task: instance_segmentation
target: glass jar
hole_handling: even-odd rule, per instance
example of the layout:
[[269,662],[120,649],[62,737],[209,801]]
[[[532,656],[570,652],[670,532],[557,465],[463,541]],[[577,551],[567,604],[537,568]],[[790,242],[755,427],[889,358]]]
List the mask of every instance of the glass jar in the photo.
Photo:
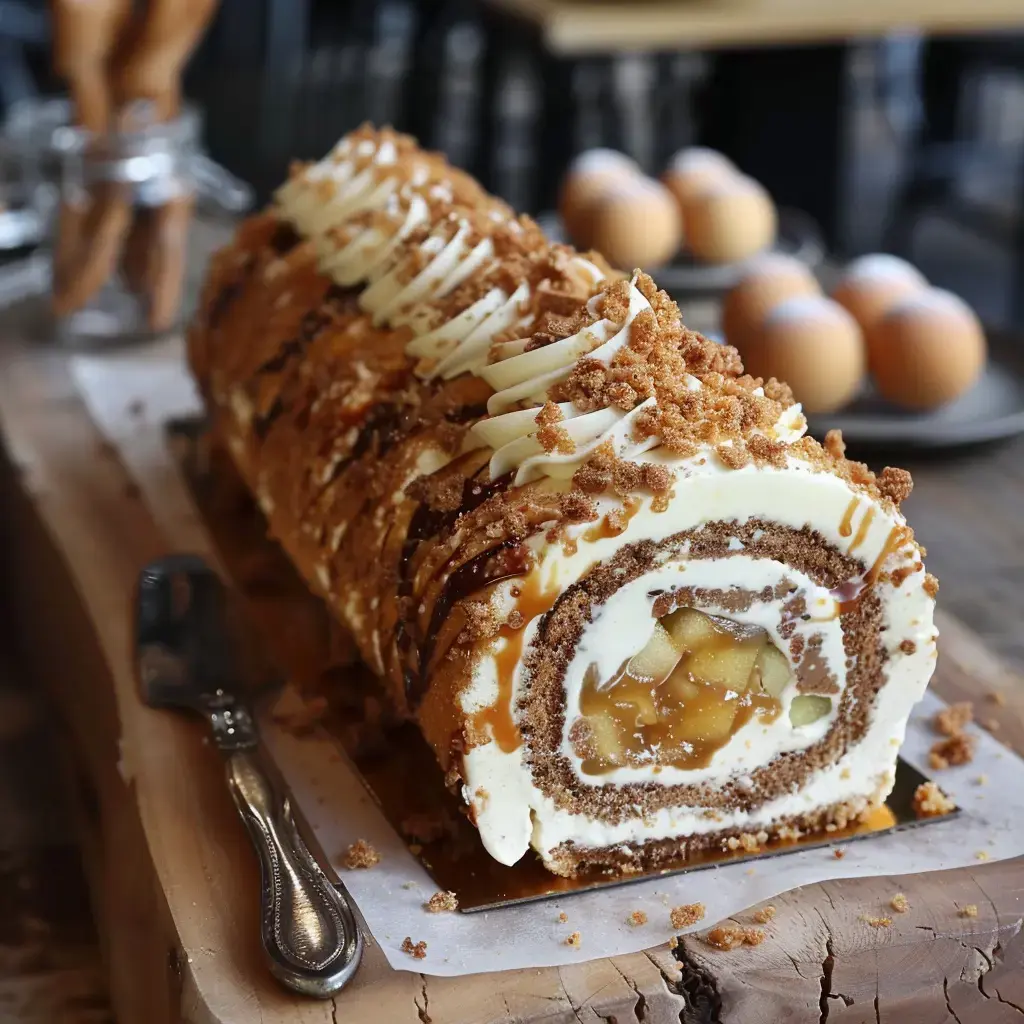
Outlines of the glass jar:
[[241,212],[251,206],[251,190],[200,153],[201,117],[194,108],[186,108],[177,119],[166,122],[149,121],[145,104],[122,115],[132,129],[99,136],[65,125],[53,132],[52,145],[59,162],[59,196],[52,234],[52,306],[57,339],[74,347],[91,347],[143,340],[164,335],[180,326],[187,271],[189,230],[197,198],[204,195],[226,211]]

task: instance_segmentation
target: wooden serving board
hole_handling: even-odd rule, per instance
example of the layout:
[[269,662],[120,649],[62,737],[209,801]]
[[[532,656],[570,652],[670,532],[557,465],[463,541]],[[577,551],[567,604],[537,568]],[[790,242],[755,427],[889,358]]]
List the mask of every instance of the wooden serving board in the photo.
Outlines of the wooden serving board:
[[[166,551],[168,531],[177,539],[202,530],[189,503],[175,499],[148,505],[112,447],[104,442],[76,390],[64,356],[10,340],[0,344],[0,422],[7,453],[0,466],[0,496],[10,521],[3,552],[7,589],[18,597],[9,615],[28,664],[53,697],[75,762],[83,848],[116,1013],[122,1024],[249,1024],[336,1024],[342,1020],[450,1024],[536,1022],[817,1021],[844,1014],[844,1021],[1017,1021],[1024,1007],[1024,941],[1019,934],[1024,913],[1024,859],[929,875],[825,883],[780,895],[769,939],[756,947],[719,953],[693,934],[678,945],[571,966],[448,979],[392,970],[372,940],[353,986],[326,1004],[304,1000],[278,989],[263,967],[259,946],[256,863],[222,780],[220,758],[205,743],[201,724],[143,707],[136,697],[131,651],[131,598],[139,567]],[[944,698],[985,701],[983,718],[999,722],[998,737],[1024,751],[1024,681],[1010,674],[965,627],[944,616],[940,664],[934,687]],[[912,908],[886,928],[872,928],[863,918],[879,914],[897,890],[907,894]],[[957,907],[975,903],[977,917],[959,917]],[[163,493],[156,478],[146,480],[146,493]],[[997,690],[1004,704],[984,699]]]

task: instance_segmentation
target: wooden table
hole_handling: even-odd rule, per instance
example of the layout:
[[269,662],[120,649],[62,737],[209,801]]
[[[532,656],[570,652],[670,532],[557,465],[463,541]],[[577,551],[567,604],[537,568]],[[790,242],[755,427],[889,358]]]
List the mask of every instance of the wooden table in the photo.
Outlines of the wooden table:
[[971,3],[955,0],[732,0],[489,0],[487,4],[535,27],[549,51],[562,56],[635,50],[649,51],[829,42],[916,28],[930,34],[992,31],[1024,25],[1024,10],[1018,0],[979,0]]
[[[121,1024],[250,1024],[335,1024],[345,1021],[422,1024],[569,1022],[816,1021],[845,1014],[844,1021],[1017,1021],[1024,1003],[1024,860],[924,876],[831,882],[779,896],[770,940],[755,948],[718,953],[692,934],[678,946],[567,967],[448,979],[392,971],[372,940],[354,986],[327,1004],[300,1000],[278,989],[265,972],[258,947],[255,862],[200,724],[142,707],[136,698],[131,657],[130,596],[139,567],[165,550],[160,524],[195,515],[183,506],[147,507],[114,451],[104,443],[74,387],[63,355],[6,338],[0,344],[0,426],[8,454],[0,466],[0,496],[10,523],[3,541],[4,583],[13,598],[9,623],[29,667],[50,693],[77,766],[77,799],[86,867],[114,1006]],[[996,562],[1012,558],[1020,527],[1015,485],[995,490],[992,479],[1011,479],[991,461],[927,470],[917,517],[937,543],[930,563],[938,570],[990,554]],[[995,688],[1006,694],[1004,706],[987,702],[985,716],[999,720],[1001,738],[1024,750],[1024,685],[971,630],[947,614],[936,688],[946,699],[981,698]],[[863,918],[880,913],[897,890],[908,894],[912,909],[883,930],[867,926]],[[958,608],[957,595],[974,592],[959,572],[947,582],[946,609]],[[1019,602],[995,627],[997,640],[1022,608]],[[979,917],[959,918],[955,906],[974,903]],[[988,486],[984,502],[969,501],[978,486]]]

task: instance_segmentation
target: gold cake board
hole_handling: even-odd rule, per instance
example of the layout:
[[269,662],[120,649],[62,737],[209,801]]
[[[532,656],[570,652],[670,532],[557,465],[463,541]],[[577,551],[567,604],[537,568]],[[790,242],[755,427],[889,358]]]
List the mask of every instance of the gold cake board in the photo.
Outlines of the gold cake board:
[[[0,424],[7,451],[0,473],[6,527],[3,556],[12,630],[21,634],[31,670],[46,686],[61,717],[75,766],[83,848],[117,1018],[126,1024],[186,1021],[201,1024],[334,1024],[339,1021],[456,1024],[460,1022],[634,1022],[820,1020],[828,1008],[867,1020],[885,1019],[889,1007],[903,1019],[1010,1021],[1024,1003],[1024,940],[1020,938],[1024,860],[928,875],[838,881],[806,887],[775,898],[774,941],[725,953],[687,935],[674,953],[668,947],[566,967],[444,979],[393,971],[372,941],[353,987],[328,1003],[308,1002],[281,991],[264,969],[259,946],[256,863],[222,780],[220,763],[195,722],[142,707],[135,696],[129,604],[140,566],[167,550],[203,533],[193,508],[169,491],[159,507],[142,500],[138,487],[90,418],[69,374],[65,356],[8,339],[0,346]],[[946,616],[935,690],[947,700],[975,699],[998,689],[1006,701],[990,707],[1002,740],[1024,751],[1024,686],[991,657],[976,636]],[[157,425],[140,421],[137,445],[149,455],[145,492],[158,495],[175,468]],[[907,895],[912,909],[882,930],[867,925],[898,889]],[[976,904],[978,917],[961,918],[955,907]]]

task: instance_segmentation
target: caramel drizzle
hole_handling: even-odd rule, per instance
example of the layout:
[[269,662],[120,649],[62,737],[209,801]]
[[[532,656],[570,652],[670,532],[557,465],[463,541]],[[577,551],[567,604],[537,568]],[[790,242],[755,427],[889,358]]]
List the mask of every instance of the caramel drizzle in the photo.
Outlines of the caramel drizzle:
[[910,527],[898,525],[891,529],[885,543],[868,571],[863,578],[849,580],[832,592],[837,602],[839,615],[855,610],[863,596],[877,581],[882,571],[885,561],[903,545],[911,536]]
[[604,539],[613,538],[622,534],[626,529],[630,521],[641,508],[642,502],[636,498],[629,498],[624,501],[621,518],[616,516],[614,522],[607,514],[596,524],[583,533],[583,538],[586,542],[591,543]]
[[522,738],[513,716],[513,685],[516,669],[521,661],[527,625],[534,619],[549,612],[559,595],[559,589],[553,586],[545,587],[540,584],[540,572],[534,572],[521,583],[516,609],[523,618],[522,626],[515,629],[506,624],[501,627],[497,636],[505,641],[495,656],[499,691],[495,703],[476,712],[472,718],[473,728],[481,730],[488,726],[497,745],[504,753],[511,753],[521,745]]
[[851,554],[863,543],[867,536],[871,524],[877,512],[873,506],[869,506],[861,520],[853,539],[848,549],[848,553]]
[[849,503],[845,511],[839,526],[839,534],[843,537],[849,537],[852,532],[852,523],[853,517],[859,504],[859,498],[854,496]]

